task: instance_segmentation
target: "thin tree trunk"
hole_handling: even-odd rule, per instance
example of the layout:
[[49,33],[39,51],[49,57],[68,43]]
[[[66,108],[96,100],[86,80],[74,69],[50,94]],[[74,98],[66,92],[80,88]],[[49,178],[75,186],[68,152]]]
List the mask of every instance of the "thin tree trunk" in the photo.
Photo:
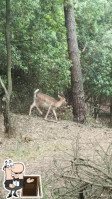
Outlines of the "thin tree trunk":
[[[10,34],[10,0],[6,0],[6,35],[5,33],[6,41],[7,57],[7,75],[8,83],[8,87],[7,91],[6,88],[3,90],[5,90],[5,95],[6,95],[4,99],[3,97],[3,110],[4,120],[5,132],[8,134],[9,138],[12,133],[11,121],[10,116],[10,99],[12,91],[12,86],[11,69],[11,51]],[[6,87],[4,86],[3,86],[3,88]]]
[[72,94],[73,94],[73,111],[74,119],[81,123],[83,123],[85,120],[85,105],[84,94],[83,85],[82,74],[80,64],[80,60],[78,46],[76,33],[75,24],[74,10],[73,8],[72,1],[70,0],[65,0],[64,3],[65,20],[65,24],[67,29],[67,40],[68,46],[69,58],[72,62],[71,73]]
[[110,99],[110,125],[112,128],[112,96]]
[[6,41],[7,55],[7,70],[8,84],[8,90],[9,98],[10,98],[12,91],[12,85],[11,70],[11,50],[10,35],[10,0],[6,0]]
[[83,191],[79,193],[79,199],[84,199],[84,196]]

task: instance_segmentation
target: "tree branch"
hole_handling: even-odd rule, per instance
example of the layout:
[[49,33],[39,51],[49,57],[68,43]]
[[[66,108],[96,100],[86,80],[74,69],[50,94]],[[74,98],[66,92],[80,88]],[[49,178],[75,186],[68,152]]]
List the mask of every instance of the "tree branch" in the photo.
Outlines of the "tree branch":
[[82,53],[85,52],[87,46],[87,42],[86,41],[84,48],[82,49]]
[[4,83],[3,82],[1,78],[1,75],[0,77],[0,81],[1,85],[4,90],[5,94],[8,99],[9,95]]

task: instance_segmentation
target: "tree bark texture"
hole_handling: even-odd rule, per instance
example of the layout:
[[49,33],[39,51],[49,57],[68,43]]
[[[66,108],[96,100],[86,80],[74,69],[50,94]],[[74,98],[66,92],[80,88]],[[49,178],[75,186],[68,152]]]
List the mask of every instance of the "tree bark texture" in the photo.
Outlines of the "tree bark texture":
[[9,103],[5,97],[3,97],[2,102],[2,111],[4,119],[5,133],[9,134],[8,135],[9,138],[12,134],[12,129],[10,117],[10,112],[9,107],[10,107]]
[[9,98],[10,98],[12,91],[12,85],[11,70],[11,50],[10,35],[10,0],[6,0],[6,42],[7,56],[7,70],[8,84],[8,90]]
[[74,119],[79,122],[84,124],[86,112],[85,111],[85,105],[84,94],[83,85],[82,74],[80,64],[80,60],[78,46],[77,38],[76,34],[75,23],[74,9],[73,8],[72,1],[70,0],[65,0],[64,3],[65,22],[65,23],[67,31],[67,38],[68,48],[69,58],[72,62],[71,73],[71,80],[73,99],[73,111]]
[[112,96],[110,99],[110,125],[112,128]]
[[12,91],[12,85],[11,70],[11,50],[10,35],[10,0],[6,0],[6,33],[5,38],[6,36],[6,41],[7,57],[7,75],[8,83],[8,87],[7,91],[4,85],[5,96],[6,95],[3,101],[3,112],[4,120],[5,132],[8,134],[9,138],[12,133],[11,121],[10,116],[10,99]]

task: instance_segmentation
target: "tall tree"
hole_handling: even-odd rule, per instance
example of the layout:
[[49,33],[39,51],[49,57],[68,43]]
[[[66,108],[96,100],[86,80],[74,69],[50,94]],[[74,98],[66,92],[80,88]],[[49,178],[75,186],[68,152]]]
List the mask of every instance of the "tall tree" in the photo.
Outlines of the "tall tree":
[[72,0],[64,0],[64,7],[65,19],[65,23],[67,30],[67,36],[68,48],[69,58],[72,62],[71,73],[72,94],[73,94],[73,111],[74,119],[81,123],[83,123],[85,120],[85,107],[84,94],[83,85],[82,74],[80,64],[80,60],[78,46],[76,31],[75,24],[75,18],[74,13],[73,4]]
[[7,55],[7,70],[8,84],[8,90],[9,98],[10,98],[12,91],[12,85],[11,70],[11,50],[10,35],[10,0],[6,0],[6,41]]
[[112,128],[112,96],[110,99],[110,125]]
[[6,32],[5,36],[6,40],[7,58],[7,76],[8,86],[7,90],[1,78],[0,77],[0,81],[5,93],[5,97],[3,99],[3,110],[4,120],[5,132],[8,134],[9,138],[12,133],[12,130],[10,116],[10,99],[12,91],[12,86],[11,69],[11,51],[10,34],[10,0],[6,0]]

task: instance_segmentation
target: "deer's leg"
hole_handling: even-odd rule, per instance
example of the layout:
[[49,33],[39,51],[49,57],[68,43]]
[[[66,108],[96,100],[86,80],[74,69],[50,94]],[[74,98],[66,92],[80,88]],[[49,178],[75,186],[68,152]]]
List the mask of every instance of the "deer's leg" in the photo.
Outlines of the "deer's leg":
[[31,115],[31,112],[34,107],[36,107],[36,104],[34,103],[30,106],[29,115]]
[[51,109],[51,106],[50,106],[44,119],[46,120],[48,116]]
[[58,120],[57,117],[56,111],[54,110],[52,110],[56,120]]
[[38,111],[41,115],[43,114],[39,107],[37,105],[36,107]]

